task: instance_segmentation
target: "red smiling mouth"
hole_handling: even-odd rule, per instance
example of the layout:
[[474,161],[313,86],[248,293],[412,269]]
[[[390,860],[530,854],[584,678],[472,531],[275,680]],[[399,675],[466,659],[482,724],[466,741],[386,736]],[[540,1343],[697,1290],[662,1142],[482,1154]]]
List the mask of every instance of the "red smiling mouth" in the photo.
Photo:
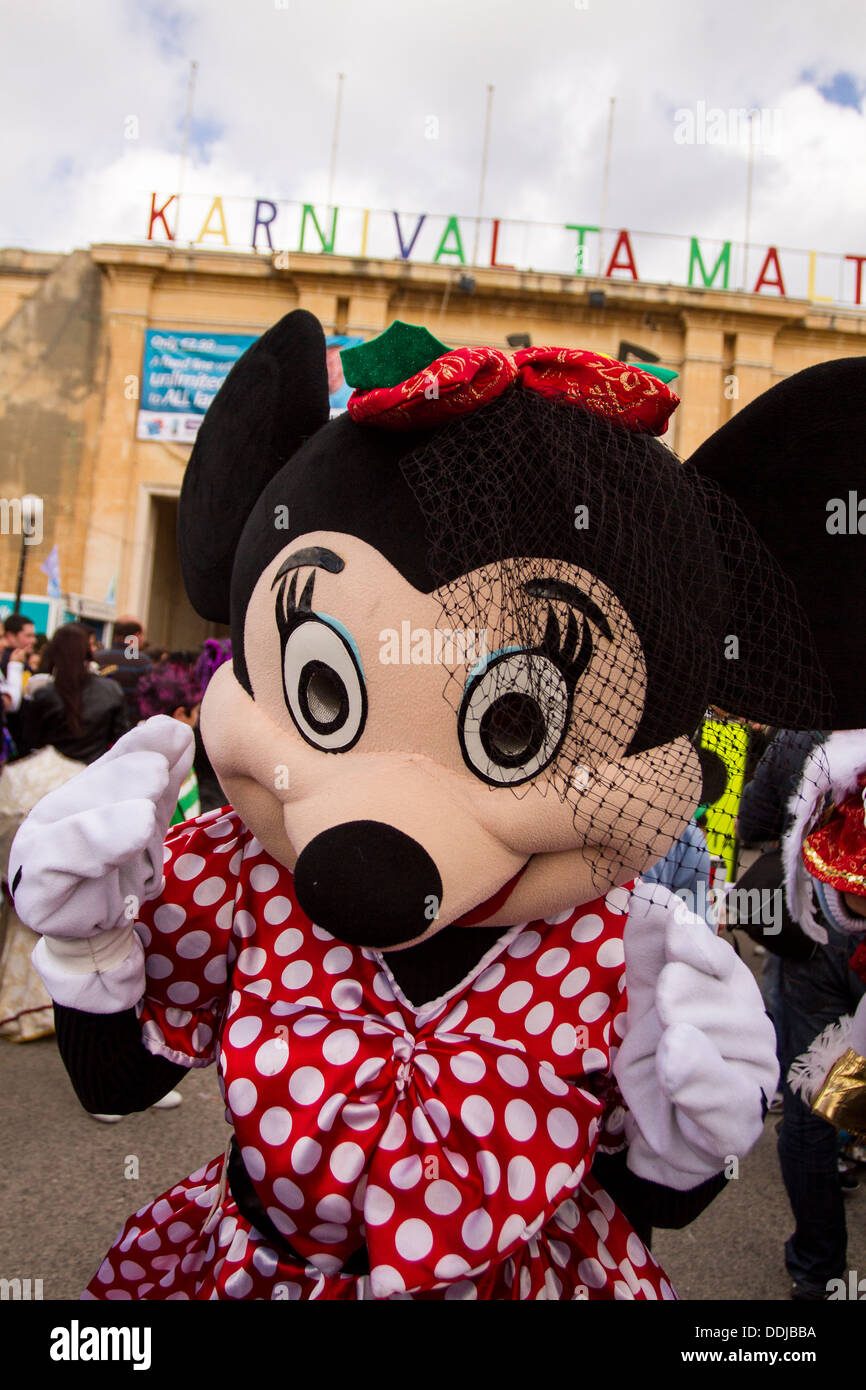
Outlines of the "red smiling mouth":
[[471,926],[483,924],[485,920],[499,912],[506,902],[531,862],[532,855],[520,870],[489,898],[456,920],[452,925],[459,926]]

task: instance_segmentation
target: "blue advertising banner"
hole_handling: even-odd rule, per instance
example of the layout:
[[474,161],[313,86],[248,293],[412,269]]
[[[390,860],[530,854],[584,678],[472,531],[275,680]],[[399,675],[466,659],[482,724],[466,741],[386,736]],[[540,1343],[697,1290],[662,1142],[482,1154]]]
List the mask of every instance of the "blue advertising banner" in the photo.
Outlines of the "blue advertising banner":
[[[232,366],[256,339],[254,335],[201,335],[180,330],[147,330],[145,340],[141,394],[136,433],[137,439],[193,443],[206,411]],[[340,352],[342,348],[359,344],[363,338],[333,334],[326,339],[326,346],[331,416],[342,413],[352,392],[343,379]]]
[[138,439],[159,440],[193,443],[206,410],[232,366],[255,340],[255,335],[198,334],[181,330],[150,330],[146,332],[140,404],[136,433]]

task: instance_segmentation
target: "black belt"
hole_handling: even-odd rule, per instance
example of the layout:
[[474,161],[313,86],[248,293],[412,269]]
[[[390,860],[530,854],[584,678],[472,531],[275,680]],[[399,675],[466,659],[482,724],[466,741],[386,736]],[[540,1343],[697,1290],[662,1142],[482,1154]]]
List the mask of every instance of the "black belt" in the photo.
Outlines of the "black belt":
[[[265,1236],[277,1252],[295,1263],[306,1264],[307,1260],[296,1251],[277,1228],[265,1210],[243,1162],[236,1136],[232,1136],[227,1169],[228,1185],[239,1212],[260,1232]],[[342,1273],[359,1276],[370,1273],[369,1255],[366,1244],[362,1243],[345,1262]]]

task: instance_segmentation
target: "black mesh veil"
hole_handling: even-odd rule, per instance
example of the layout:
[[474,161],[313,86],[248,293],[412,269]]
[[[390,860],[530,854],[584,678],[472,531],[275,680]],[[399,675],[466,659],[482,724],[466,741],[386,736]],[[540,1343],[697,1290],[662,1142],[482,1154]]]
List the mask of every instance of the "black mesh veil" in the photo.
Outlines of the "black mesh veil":
[[[584,411],[515,387],[481,410],[433,434],[400,464],[426,520],[429,570],[440,586],[445,629],[485,637],[490,673],[472,708],[464,671],[446,675],[445,698],[463,718],[466,760],[493,785],[522,795],[534,779],[523,775],[558,746],[537,777],[573,807],[575,822],[588,844],[610,842],[627,840],[660,858],[702,798],[680,756],[652,757],[652,771],[626,792],[623,773],[610,786],[603,811],[588,792],[598,767],[655,750],[684,735],[704,744],[703,717],[722,693],[737,705],[717,714],[709,741],[712,756],[725,762],[724,725],[737,717],[800,728],[826,725],[828,697],[807,625],[790,584],[733,502],[655,439]],[[733,838],[736,798],[729,784],[727,834]],[[599,878],[609,875],[609,860],[599,856]],[[730,735],[740,758],[744,736]],[[673,834],[658,836],[662,823],[675,827]]]

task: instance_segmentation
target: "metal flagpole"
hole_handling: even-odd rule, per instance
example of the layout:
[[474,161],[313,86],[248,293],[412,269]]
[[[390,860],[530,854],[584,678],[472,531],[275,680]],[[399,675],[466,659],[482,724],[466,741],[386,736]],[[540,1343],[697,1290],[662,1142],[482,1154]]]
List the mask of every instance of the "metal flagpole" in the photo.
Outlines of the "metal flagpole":
[[602,276],[603,254],[603,237],[607,208],[614,116],[616,98],[611,96],[610,101],[602,190],[601,209],[599,224],[599,234],[598,277]]
[[175,240],[178,236],[180,212],[191,124],[196,74],[198,65],[197,61],[191,61],[188,85],[182,148],[179,167],[176,222],[175,227]]
[[478,254],[480,235],[480,228],[484,197],[489,143],[492,104],[494,85],[487,84],[487,101],[481,167],[478,202],[472,260],[473,265],[478,265]]
[[747,289],[748,260],[751,224],[751,213],[754,161],[754,111],[749,112],[749,150],[747,184],[745,219],[745,237],[743,267],[743,291]]
[[333,195],[341,113],[343,85],[345,74],[339,72],[338,81],[331,158],[329,175],[327,204],[329,212],[333,213]]

